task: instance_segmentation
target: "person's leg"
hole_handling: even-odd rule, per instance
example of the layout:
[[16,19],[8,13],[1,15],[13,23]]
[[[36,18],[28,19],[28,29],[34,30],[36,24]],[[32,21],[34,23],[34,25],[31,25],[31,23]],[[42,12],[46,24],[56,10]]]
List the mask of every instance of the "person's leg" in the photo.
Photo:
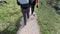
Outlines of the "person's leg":
[[32,4],[31,9],[32,13],[30,14],[33,14],[34,10],[34,6]]
[[27,18],[29,18],[29,16],[30,8],[27,8]]
[[33,2],[32,6],[31,4],[31,9],[32,13],[30,14],[33,14],[35,6],[35,2]]
[[22,9],[23,19],[24,19],[24,23],[26,26],[26,14],[25,9]]

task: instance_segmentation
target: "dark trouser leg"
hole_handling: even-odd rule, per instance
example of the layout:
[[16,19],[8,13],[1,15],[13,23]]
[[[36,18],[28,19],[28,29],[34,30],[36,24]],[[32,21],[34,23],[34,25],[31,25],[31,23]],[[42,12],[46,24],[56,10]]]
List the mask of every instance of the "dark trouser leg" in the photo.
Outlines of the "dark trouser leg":
[[24,23],[26,26],[26,14],[23,14],[24,19]]
[[26,12],[23,8],[22,11],[24,22],[25,26],[26,24]]
[[33,14],[35,6],[35,2],[33,2],[31,6],[32,13],[30,14]]
[[27,18],[29,18],[30,7],[28,8],[27,9]]
[[30,14],[33,14],[34,10],[34,6],[31,6],[32,13]]

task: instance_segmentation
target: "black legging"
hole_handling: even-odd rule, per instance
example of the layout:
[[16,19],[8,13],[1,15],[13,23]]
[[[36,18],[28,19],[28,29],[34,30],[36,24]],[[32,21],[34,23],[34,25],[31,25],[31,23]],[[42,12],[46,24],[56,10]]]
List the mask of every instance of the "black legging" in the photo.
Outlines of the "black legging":
[[22,7],[22,11],[24,22],[25,26],[26,24],[26,19],[29,18],[29,14],[30,8],[27,8],[23,9]]
[[31,9],[32,13],[30,14],[33,14],[36,2],[35,4],[35,1],[33,1],[33,3],[31,5]]

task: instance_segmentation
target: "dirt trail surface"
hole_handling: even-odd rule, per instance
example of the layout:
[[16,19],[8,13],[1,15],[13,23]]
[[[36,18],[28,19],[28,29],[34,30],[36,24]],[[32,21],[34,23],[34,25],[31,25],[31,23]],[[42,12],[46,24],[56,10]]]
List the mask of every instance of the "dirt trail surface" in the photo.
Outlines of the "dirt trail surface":
[[17,34],[40,34],[40,30],[38,25],[36,13],[34,11],[35,16],[32,15],[31,14],[29,19],[27,19],[27,23],[24,27],[23,18],[22,19],[21,23],[20,21],[21,26],[17,32]]

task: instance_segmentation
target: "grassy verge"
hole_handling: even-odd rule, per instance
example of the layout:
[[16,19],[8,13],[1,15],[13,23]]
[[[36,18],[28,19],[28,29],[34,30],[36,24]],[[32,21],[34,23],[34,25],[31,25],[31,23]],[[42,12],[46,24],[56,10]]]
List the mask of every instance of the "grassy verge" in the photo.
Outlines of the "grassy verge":
[[[41,3],[39,3],[39,7],[37,13],[38,18],[38,22],[40,26],[41,29],[40,29],[42,33],[43,34],[60,34],[60,15],[57,14],[55,10],[56,9],[51,8],[53,7],[48,7],[47,5],[47,8],[45,3],[45,5],[41,5]],[[43,3],[47,1],[45,1],[43,0]],[[41,0],[41,1],[42,1],[42,0]]]
[[19,22],[17,22],[21,17],[20,7],[18,6],[16,2],[18,1],[15,0],[6,0],[7,2],[7,4],[3,3],[5,4],[0,4],[0,34],[9,34],[7,33],[12,34],[16,34],[17,28],[17,23]]

